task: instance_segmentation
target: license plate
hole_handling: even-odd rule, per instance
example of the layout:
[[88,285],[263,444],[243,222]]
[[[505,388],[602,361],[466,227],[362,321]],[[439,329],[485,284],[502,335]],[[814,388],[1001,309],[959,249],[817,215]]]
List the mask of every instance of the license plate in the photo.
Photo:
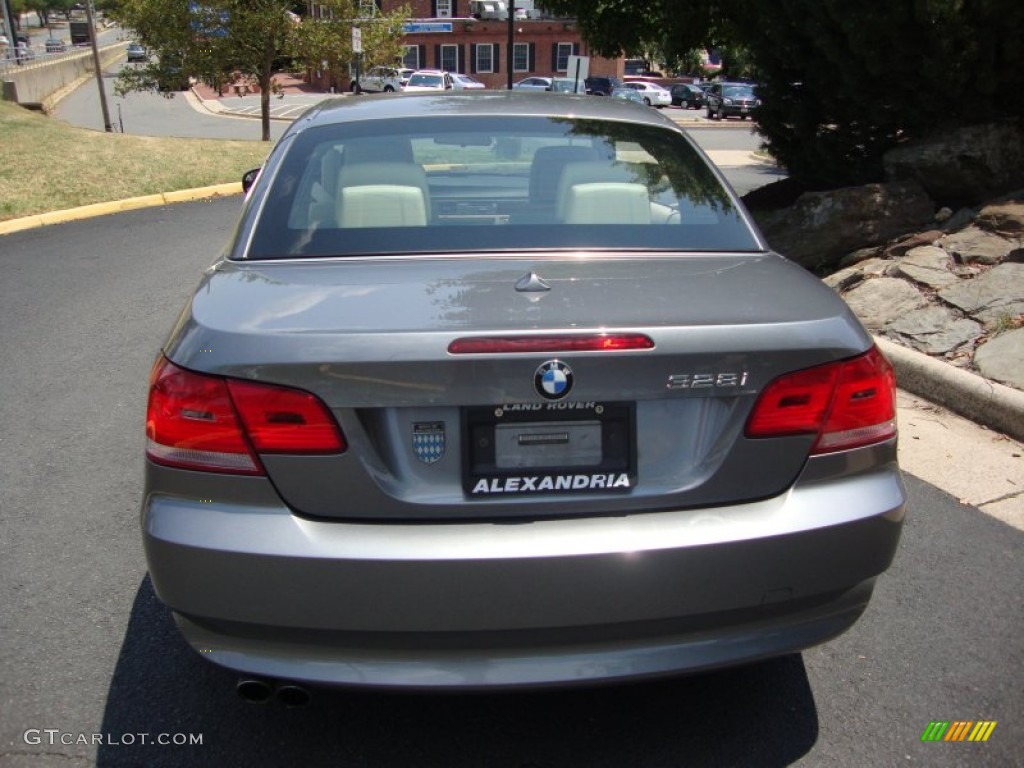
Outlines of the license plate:
[[476,497],[507,495],[628,491],[636,484],[634,409],[633,404],[613,403],[529,403],[464,409],[462,418],[464,437],[463,485],[467,494]]
[[602,429],[600,421],[570,422],[557,421],[553,422],[517,424],[513,423],[494,425],[495,468],[501,470],[558,466],[575,467],[590,467],[599,465],[602,458]]

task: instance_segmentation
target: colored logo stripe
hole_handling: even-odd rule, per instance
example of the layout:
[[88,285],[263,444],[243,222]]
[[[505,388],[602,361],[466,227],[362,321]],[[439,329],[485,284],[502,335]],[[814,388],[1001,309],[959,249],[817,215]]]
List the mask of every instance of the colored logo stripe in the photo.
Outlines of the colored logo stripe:
[[970,741],[987,741],[997,723],[996,721],[980,721],[971,733],[968,739]]
[[947,721],[931,721],[922,734],[921,742],[947,741],[956,742],[964,741],[983,742],[988,740],[996,726],[997,721]]
[[963,741],[973,723],[969,721],[954,721],[946,735],[943,741]]

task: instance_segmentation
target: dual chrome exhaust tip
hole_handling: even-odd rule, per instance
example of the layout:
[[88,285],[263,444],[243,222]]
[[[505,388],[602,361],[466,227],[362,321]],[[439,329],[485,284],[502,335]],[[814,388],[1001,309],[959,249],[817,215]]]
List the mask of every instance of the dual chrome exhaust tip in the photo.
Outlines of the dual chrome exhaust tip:
[[310,703],[312,696],[308,689],[298,684],[286,682],[275,682],[254,678],[244,678],[239,680],[236,686],[236,691],[240,698],[250,703],[263,704],[273,700],[280,702],[285,708],[301,708],[306,706]]

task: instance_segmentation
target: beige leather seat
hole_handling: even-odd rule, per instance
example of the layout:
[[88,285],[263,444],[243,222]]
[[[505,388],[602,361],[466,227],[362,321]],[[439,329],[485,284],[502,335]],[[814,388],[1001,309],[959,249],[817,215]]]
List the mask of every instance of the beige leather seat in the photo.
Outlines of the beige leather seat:
[[557,219],[566,223],[621,224],[651,224],[650,202],[646,185],[624,164],[605,161],[571,162],[565,166],[559,179],[555,204]]
[[542,207],[553,205],[556,198],[559,180],[566,165],[573,162],[583,162],[596,160],[598,156],[596,151],[588,146],[554,145],[540,147],[535,152],[531,162],[529,185],[529,200],[532,206]]
[[568,224],[648,224],[652,223],[651,206],[646,187],[642,184],[618,182],[594,182],[571,185],[567,190],[564,211],[564,222]]
[[339,213],[338,217],[339,225],[343,228],[425,226],[427,222],[425,197],[419,187],[390,184],[369,184],[371,185],[347,186],[341,188],[338,200]]
[[[422,167],[413,162],[369,162],[345,163],[339,172],[336,217],[341,227],[370,226],[424,226],[430,221],[431,215],[427,179]],[[379,210],[372,210],[375,205]]]

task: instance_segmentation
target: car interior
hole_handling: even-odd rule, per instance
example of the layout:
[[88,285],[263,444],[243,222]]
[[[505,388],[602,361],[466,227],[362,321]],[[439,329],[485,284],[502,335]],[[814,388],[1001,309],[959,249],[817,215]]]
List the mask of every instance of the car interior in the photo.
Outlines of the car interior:
[[[361,136],[315,142],[304,157],[279,173],[270,196],[279,215],[286,213],[284,232],[272,233],[267,248],[276,238],[288,255],[343,254],[367,249],[394,252],[415,247],[427,247],[436,240],[438,249],[479,248],[479,239],[452,233],[452,228],[502,226],[495,243],[506,238],[526,246],[531,238],[522,232],[532,227],[554,227],[566,245],[583,243],[578,235],[569,236],[568,230],[597,227],[608,237],[615,227],[644,228],[676,225],[721,232],[722,219],[739,216],[723,188],[693,154],[692,162],[654,142],[646,147],[642,137],[603,134],[561,135],[462,132]],[[420,242],[395,230],[422,228],[430,230]],[[330,232],[369,230],[365,235],[331,236]],[[656,235],[651,247],[675,241]]]

